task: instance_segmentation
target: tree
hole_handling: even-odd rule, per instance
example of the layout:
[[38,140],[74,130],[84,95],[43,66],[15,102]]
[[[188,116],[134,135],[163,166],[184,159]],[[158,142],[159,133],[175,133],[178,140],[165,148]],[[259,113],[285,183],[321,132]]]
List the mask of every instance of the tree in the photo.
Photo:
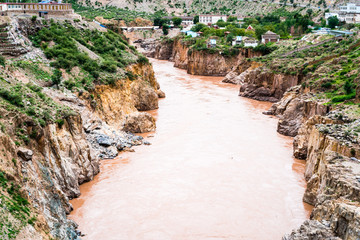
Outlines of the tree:
[[208,27],[206,25],[201,23],[197,23],[196,25],[191,28],[191,31],[198,32],[205,27]]
[[331,28],[336,28],[334,27],[339,25],[339,18],[338,20],[337,16],[332,16],[328,18],[328,26]]
[[164,35],[168,35],[169,31],[168,32],[169,26],[166,24],[165,23],[162,27],[162,30]]
[[351,94],[353,91],[353,87],[352,83],[348,80],[347,80],[344,85],[344,89],[346,93],[347,94]]
[[199,22],[199,16],[195,16],[193,20],[193,23],[196,24]]
[[161,18],[155,18],[154,21],[154,26],[158,26],[160,27],[164,25],[165,24],[169,24],[170,20],[169,19]]
[[182,19],[178,17],[174,17],[173,19],[172,17],[172,21],[175,27],[176,26],[177,27],[181,25],[182,21]]
[[237,21],[237,17],[233,16],[229,16],[227,20],[227,22],[232,22]]
[[267,32],[267,29],[261,26],[259,26],[255,28],[255,32],[256,38],[260,40],[262,35]]
[[312,13],[313,15],[313,10],[312,9],[308,9],[306,12],[309,17],[311,17]]
[[52,76],[51,75],[52,84],[55,85],[59,85],[61,81],[62,77],[62,73],[59,69],[55,69]]

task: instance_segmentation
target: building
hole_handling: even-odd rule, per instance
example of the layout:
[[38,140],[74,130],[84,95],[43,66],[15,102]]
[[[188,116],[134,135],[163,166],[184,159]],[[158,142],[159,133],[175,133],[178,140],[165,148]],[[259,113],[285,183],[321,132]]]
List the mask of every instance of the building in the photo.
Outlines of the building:
[[227,20],[227,16],[225,15],[199,15],[199,23],[202,23],[207,25],[210,24],[214,24],[218,22],[220,20],[222,20],[226,22]]
[[348,3],[345,5],[343,5],[339,7],[339,11],[330,13],[325,13],[325,18],[328,23],[328,18],[333,17],[331,16],[336,16],[339,20],[347,23],[351,23],[355,24],[356,23],[360,23],[360,4],[354,3]]
[[269,31],[268,31],[263,35],[261,36],[262,38],[261,42],[264,44],[267,44],[269,42],[278,42],[280,38],[280,36],[273,32]]
[[194,17],[190,16],[167,16],[162,18],[169,19],[171,24],[173,24],[172,21],[173,18],[181,18],[182,20],[182,21],[181,25],[185,26],[192,25],[193,23],[193,21]]
[[239,45],[242,43],[242,38],[244,37],[240,36],[236,36],[233,40],[232,42],[232,46]]
[[255,29],[250,25],[245,29],[248,30],[254,31]]
[[258,42],[255,38],[249,37],[243,37],[244,46],[247,47],[254,47],[258,46]]
[[22,14],[26,14],[42,16],[47,15],[56,15],[61,16],[69,14],[74,14],[74,10],[72,9],[72,5],[67,3],[60,3],[54,2],[44,3],[40,2],[42,3],[0,3],[0,15],[14,16]]
[[192,38],[200,36],[200,34],[196,32],[191,31],[187,31],[184,33],[188,36],[191,36]]
[[216,47],[216,43],[217,43],[216,39],[209,39],[207,43],[207,47],[210,48],[215,48]]

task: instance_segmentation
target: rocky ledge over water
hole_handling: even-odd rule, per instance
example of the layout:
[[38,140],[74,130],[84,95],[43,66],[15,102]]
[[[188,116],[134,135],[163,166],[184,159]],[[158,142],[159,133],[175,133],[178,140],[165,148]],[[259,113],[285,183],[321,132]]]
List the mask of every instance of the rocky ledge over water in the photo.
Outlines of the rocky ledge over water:
[[360,149],[359,140],[360,124],[357,105],[342,105],[334,107],[326,105],[324,100],[317,99],[315,94],[304,91],[300,85],[289,89],[280,101],[274,104],[265,114],[270,114],[279,116],[278,132],[287,135],[294,136],[294,156],[306,160],[305,178],[307,182],[307,187],[303,198],[304,202],[308,203],[314,206],[310,219],[306,221],[297,229],[283,237],[284,240],[311,239],[336,239],[357,240],[360,236]]

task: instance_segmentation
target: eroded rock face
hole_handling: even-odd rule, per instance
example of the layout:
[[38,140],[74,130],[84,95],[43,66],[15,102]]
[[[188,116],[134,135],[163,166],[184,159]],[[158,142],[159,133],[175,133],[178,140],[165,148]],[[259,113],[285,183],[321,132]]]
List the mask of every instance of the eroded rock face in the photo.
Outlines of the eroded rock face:
[[109,125],[120,130],[127,114],[141,110],[150,110],[158,108],[158,96],[156,91],[159,90],[159,86],[154,76],[154,73],[151,65],[135,64],[130,66],[129,66],[127,70],[132,72],[136,79],[127,81],[119,80],[114,86],[108,85],[97,85],[93,95],[96,96],[96,102],[100,107],[96,107],[95,110],[98,116],[102,119]]
[[162,60],[172,60],[173,56],[173,42],[171,41],[161,41],[156,44],[153,55],[154,58]]
[[336,237],[329,227],[317,221],[311,220],[307,220],[298,228],[300,229],[295,230],[290,234],[286,235],[281,239],[284,240],[306,240],[304,239],[313,240],[341,240],[340,238]]
[[241,85],[239,95],[245,97],[251,98],[256,100],[265,101],[275,102],[280,100],[285,92],[291,87],[297,85],[300,81],[300,77],[291,75],[275,74],[262,67],[260,67],[253,70],[249,71],[247,75],[245,76],[244,83]]
[[[13,130],[9,126],[8,131],[8,135],[0,132],[0,145],[2,149],[6,149],[6,158],[0,161],[0,168],[8,174],[16,181],[20,179],[26,179],[26,181],[21,180],[22,189],[26,192],[32,207],[36,209],[39,221],[43,221],[41,229],[47,229],[52,236],[61,239],[71,239],[75,233],[73,222],[67,219],[66,214],[71,212],[72,207],[68,200],[80,195],[79,184],[92,180],[95,175],[99,172],[99,160],[94,154],[86,139],[83,129],[81,115],[71,116],[66,118],[64,125],[60,128],[55,124],[51,124],[43,128],[38,128],[36,124],[31,124],[31,120],[20,116],[13,119],[15,123],[27,121],[31,132],[36,129],[37,135],[24,147],[17,149],[14,140],[11,136]],[[29,160],[31,157],[31,161],[21,161],[23,158]],[[31,228],[24,228],[24,231],[31,230]],[[16,164],[15,167],[8,164]]]
[[124,127],[124,131],[126,131],[134,133],[142,133],[154,131],[156,128],[155,119],[149,113],[143,112],[136,112],[126,116]]
[[280,133],[284,135],[293,137],[297,135],[300,128],[305,121],[311,117],[315,115],[325,115],[329,111],[329,107],[324,105],[320,102],[315,100],[312,94],[308,93],[304,94],[302,91],[301,86],[298,85],[291,88],[287,91],[279,102],[273,104],[271,108],[263,114],[277,115],[279,119],[277,130]]
[[[316,233],[324,239],[332,239],[337,236],[339,239],[354,240],[360,239],[360,170],[359,147],[357,144],[347,140],[347,136],[342,134],[344,122],[337,124],[330,121],[335,121],[329,117],[313,116],[303,128],[308,135],[307,140],[307,160],[305,173],[305,177],[307,181],[307,188],[303,200],[310,204],[315,205],[310,218],[318,222],[310,228],[311,232]],[[299,229],[288,235],[283,239],[301,239],[301,237],[309,237],[309,230],[304,231],[304,224]],[[323,235],[325,229],[330,235]],[[310,239],[314,239],[318,235],[313,235]]]
[[138,81],[131,85],[131,92],[132,100],[134,101],[134,105],[137,110],[142,111],[153,110],[158,108],[158,99],[159,97],[155,89],[146,82]]

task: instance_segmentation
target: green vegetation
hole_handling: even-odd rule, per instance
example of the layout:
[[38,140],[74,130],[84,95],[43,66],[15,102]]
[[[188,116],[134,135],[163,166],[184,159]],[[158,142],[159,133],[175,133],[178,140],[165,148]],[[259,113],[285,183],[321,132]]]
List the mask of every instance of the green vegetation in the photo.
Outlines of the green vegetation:
[[328,18],[328,26],[333,29],[334,28],[336,27],[334,26],[339,26],[339,22],[340,22],[338,18],[336,16],[332,16]]
[[5,66],[6,60],[1,54],[0,57],[0,65]]
[[174,17],[172,20],[173,23],[175,27],[179,27],[181,25],[182,21],[182,19],[177,17]]
[[[355,37],[348,37],[339,42],[327,36],[314,36],[308,40],[300,40],[284,42],[273,52],[265,56],[253,58],[252,60],[263,63],[265,68],[275,73],[303,76],[300,78],[305,79],[301,86],[309,88],[312,92],[316,92],[318,98],[328,99],[330,104],[336,104],[344,102],[350,103],[350,100],[357,98],[356,91],[359,81],[359,70],[358,66],[360,62],[360,40],[355,39]],[[287,53],[298,48],[302,48],[307,47],[301,51],[295,51],[290,54]],[[313,41],[317,41],[323,44],[311,46]]]
[[107,19],[123,20],[128,23],[139,17],[150,20],[161,17],[167,15],[164,11],[157,11],[153,14],[146,12],[141,12],[130,10],[126,8],[125,9],[119,8],[112,6],[102,6],[100,2],[95,6],[91,5],[90,1],[85,1],[84,5],[80,2],[75,0],[71,0],[72,5],[74,10],[79,14],[87,19],[92,20],[97,16],[101,16]]
[[[44,126],[48,123],[54,122],[57,119],[63,119],[69,116],[76,114],[71,109],[59,104],[55,103],[52,99],[48,97],[42,92],[42,88],[35,85],[29,84],[24,85],[20,84],[13,84],[2,81],[0,85],[0,107],[1,107],[9,111],[16,111],[27,115],[32,118],[35,123],[41,126]],[[16,133],[20,140],[22,140],[26,145],[28,142],[28,134],[22,131]]]
[[[75,88],[89,90],[93,88],[95,83],[104,84],[112,82],[116,79],[121,79],[125,77],[125,67],[129,65],[140,61],[144,62],[143,56],[140,54],[123,39],[121,35],[115,33],[110,30],[106,32],[101,32],[87,29],[81,31],[68,22],[62,24],[52,22],[49,27],[42,28],[41,30],[31,37],[33,44],[43,50],[47,58],[52,60],[50,65],[56,69],[52,74],[47,73],[46,79],[51,80],[54,85],[59,85],[62,81],[60,69],[65,69],[69,74],[77,66],[80,72],[72,79],[63,82],[63,85],[70,90]],[[84,48],[89,50],[79,50]],[[88,56],[91,52],[92,56]]]
[[[4,172],[0,170],[0,235],[0,239],[15,239],[17,235],[23,227],[29,224],[33,225],[36,221],[36,216],[34,215],[29,207],[29,203],[24,197],[20,190],[20,186],[9,180]],[[13,162],[16,166],[16,161],[14,158]]]
[[[288,38],[292,35],[300,35],[308,31],[308,25],[312,25],[314,24],[311,20],[309,13],[302,15],[299,11],[289,12],[282,8],[275,11],[263,17],[247,18],[244,19],[245,23],[242,27],[246,28],[250,25],[255,28],[256,36],[259,40],[262,34],[269,30],[276,33],[280,35],[281,38]],[[280,18],[284,18],[286,20],[281,21]]]

